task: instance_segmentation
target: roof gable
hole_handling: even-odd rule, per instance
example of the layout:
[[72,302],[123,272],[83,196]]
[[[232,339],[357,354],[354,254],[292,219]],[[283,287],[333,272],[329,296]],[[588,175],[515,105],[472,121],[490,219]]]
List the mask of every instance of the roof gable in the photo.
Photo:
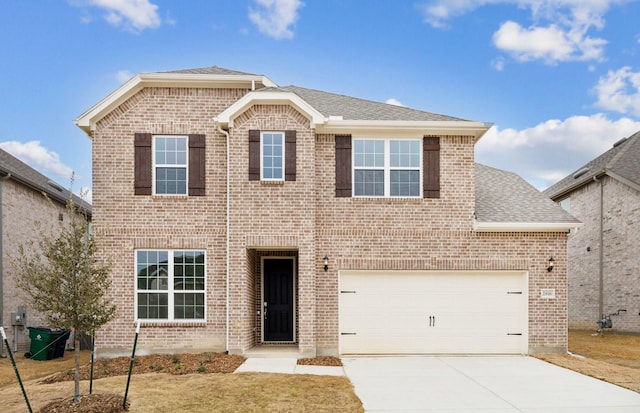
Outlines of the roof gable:
[[56,201],[65,204],[71,199],[77,206],[81,207],[91,214],[91,205],[77,196],[71,193],[60,185],[13,156],[4,150],[0,149],[0,172],[12,179],[25,185],[38,192],[44,192],[47,196]]
[[569,175],[545,190],[544,193],[552,199],[558,199],[590,182],[593,178],[606,174],[627,184],[640,190],[640,131],[628,137],[617,142],[610,149],[601,155],[587,163]]

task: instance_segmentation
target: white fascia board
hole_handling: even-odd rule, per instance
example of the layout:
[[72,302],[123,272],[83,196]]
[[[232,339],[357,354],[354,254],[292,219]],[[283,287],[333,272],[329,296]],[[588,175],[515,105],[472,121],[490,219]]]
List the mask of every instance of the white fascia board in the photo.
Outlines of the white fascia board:
[[224,75],[202,74],[168,73],[149,73],[147,74],[138,74],[132,78],[77,118],[74,123],[90,136],[97,122],[122,103],[145,87],[180,87],[207,88],[224,86],[250,89],[254,87],[277,87],[275,83],[265,76],[253,75]]
[[387,133],[399,132],[440,135],[451,135],[474,136],[476,141],[487,132],[491,125],[482,122],[460,121],[409,121],[387,120],[378,121],[374,120],[340,120],[328,118],[323,125],[317,128],[316,132],[321,133],[342,133],[357,134],[378,133],[382,132]]
[[289,104],[305,115],[310,121],[312,129],[326,121],[323,115],[296,94],[289,92],[250,92],[226,109],[215,118],[222,128],[230,128],[234,126],[233,123],[235,118],[244,112],[250,107],[257,104]]
[[525,222],[479,222],[474,219],[473,227],[474,231],[479,232],[570,232],[571,230],[575,230],[583,226],[583,224],[578,222],[568,223],[547,223]]

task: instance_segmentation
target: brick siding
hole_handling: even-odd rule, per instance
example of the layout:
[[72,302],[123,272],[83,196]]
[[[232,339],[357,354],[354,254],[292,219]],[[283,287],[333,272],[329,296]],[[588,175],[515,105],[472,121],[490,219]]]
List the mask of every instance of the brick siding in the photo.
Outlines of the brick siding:
[[[27,296],[15,286],[14,277],[15,273],[11,265],[11,257],[17,257],[19,245],[23,245],[31,241],[37,243],[48,230],[54,231],[60,225],[59,216],[63,216],[63,224],[68,217],[65,206],[44,197],[42,193],[27,187],[13,180],[1,181],[2,189],[2,226],[3,248],[2,254],[3,300],[3,316],[2,325],[5,329],[9,343],[13,350],[14,344],[14,331],[16,331],[18,353],[24,353],[29,350],[30,344],[28,327],[47,326],[44,318],[34,310]],[[17,312],[18,306],[25,306],[26,316],[26,326],[12,327],[10,318],[11,314]],[[35,226],[38,221],[39,227]]]
[[568,284],[569,292],[569,324],[571,328],[597,329],[596,321],[601,318],[599,299],[600,277],[600,185],[603,184],[604,215],[603,236],[603,314],[611,314],[620,309],[628,310],[612,318],[614,330],[640,333],[640,257],[637,253],[637,247],[640,242],[640,193],[632,188],[610,177],[604,177],[602,180],[590,183],[570,194],[571,213],[583,222],[584,226],[574,235],[569,238],[568,248],[569,256]]
[[[242,96],[247,90],[210,89],[145,88],[101,121],[93,135],[94,194],[93,217],[94,232],[102,254],[114,261],[112,297],[119,308],[118,317],[97,334],[99,353],[125,353],[132,341],[134,328],[134,250],[141,248],[198,248],[207,250],[207,323],[144,324],[138,345],[143,351],[166,352],[175,351],[224,350],[228,332],[228,351],[242,353],[260,342],[260,256],[281,254],[296,257],[297,344],[302,354],[336,354],[338,350],[338,279],[340,269],[491,270],[527,270],[529,277],[529,348],[531,352],[566,351],[566,235],[561,233],[476,233],[471,229],[474,209],[474,138],[466,136],[441,136],[441,197],[437,199],[368,199],[335,197],[335,136],[328,134],[314,134],[308,119],[288,105],[254,105],[235,119],[230,140],[229,331],[226,331],[226,136],[218,132],[214,117]],[[196,197],[133,196],[133,137],[136,132],[175,134],[206,134],[206,196]],[[248,180],[248,130],[296,130],[297,180],[273,183]],[[540,300],[540,288],[556,288],[556,300]],[[552,274],[546,271],[547,259],[552,254],[558,263]],[[330,256],[329,270],[325,273],[321,257]]]

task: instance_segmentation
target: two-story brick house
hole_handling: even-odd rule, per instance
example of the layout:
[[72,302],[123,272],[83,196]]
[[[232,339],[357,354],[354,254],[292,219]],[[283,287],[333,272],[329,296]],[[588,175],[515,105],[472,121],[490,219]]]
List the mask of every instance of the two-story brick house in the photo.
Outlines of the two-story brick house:
[[[29,349],[30,343],[28,326],[46,326],[43,316],[34,310],[26,296],[16,287],[14,279],[16,275],[11,265],[11,258],[17,256],[19,246],[31,242],[38,243],[46,233],[36,230],[35,221],[40,222],[40,228],[55,230],[69,220],[66,205],[71,198],[78,208],[84,209],[90,217],[91,205],[69,192],[60,185],[0,148],[0,321],[6,332],[12,351],[25,353]],[[4,355],[5,348],[3,344],[0,355]]]
[[559,203],[585,224],[568,242],[569,327],[580,329],[598,329],[597,321],[604,315],[618,314],[612,318],[612,325],[615,330],[640,333],[640,257],[637,252],[640,236],[640,131],[626,138],[620,139],[611,148],[544,191],[553,200]]
[[126,352],[137,319],[143,323],[138,347],[155,352],[214,350],[245,353],[256,346],[295,345],[300,354],[405,353],[528,353],[567,350],[566,290],[566,245],[568,232],[580,223],[514,174],[474,164],[474,145],[490,126],[486,124],[299,87],[280,87],[264,76],[213,67],[200,69],[138,75],[75,120],[93,141],[93,229],[103,255],[114,260],[113,297],[119,309],[118,317],[97,335],[100,354]]

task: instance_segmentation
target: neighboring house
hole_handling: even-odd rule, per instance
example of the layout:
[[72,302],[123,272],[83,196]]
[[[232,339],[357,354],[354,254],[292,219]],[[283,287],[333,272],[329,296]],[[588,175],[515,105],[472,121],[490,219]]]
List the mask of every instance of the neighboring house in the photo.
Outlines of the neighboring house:
[[[293,86],[280,87],[264,76],[213,67],[200,69],[137,75],[75,120],[93,141],[93,230],[101,254],[114,260],[112,297],[119,308],[117,318],[97,334],[98,354],[127,354],[137,319],[143,324],[137,346],[151,352],[214,350],[245,353],[257,346],[294,345],[301,355],[413,353],[511,353],[566,352],[567,346],[566,293],[566,234],[580,223],[517,176],[474,163],[474,144],[490,128],[488,124]],[[549,273],[549,258],[554,257],[555,268]]]
[[640,332],[640,257],[638,250],[640,239],[640,132],[615,143],[611,149],[544,191],[551,198],[584,223],[584,227],[568,240],[569,325],[573,328],[595,329],[599,326],[595,323],[604,316],[624,310],[612,318],[613,328],[621,331]]
[[[42,316],[31,309],[25,295],[15,288],[10,258],[17,256],[18,246],[31,241],[37,242],[42,239],[42,234],[35,230],[35,222],[39,221],[43,228],[55,228],[68,217],[66,205],[72,195],[61,186],[0,148],[0,320],[6,332],[13,351],[26,352],[31,347],[27,326],[45,326]],[[91,213],[91,206],[73,195],[74,203]],[[20,316],[20,320],[16,322],[16,315]]]

